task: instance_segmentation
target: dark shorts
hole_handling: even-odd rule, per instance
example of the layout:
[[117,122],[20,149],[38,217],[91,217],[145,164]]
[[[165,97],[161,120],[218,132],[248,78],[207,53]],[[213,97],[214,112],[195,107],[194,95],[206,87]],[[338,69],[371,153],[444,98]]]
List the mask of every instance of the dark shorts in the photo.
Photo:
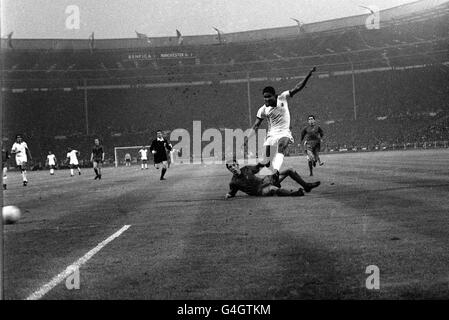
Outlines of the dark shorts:
[[99,163],[103,163],[103,160],[100,158],[95,158],[94,157],[93,162]]
[[142,162],[143,164],[144,162],[144,164],[148,162],[148,160],[147,159],[143,159]]
[[168,161],[167,155],[164,153],[160,155],[159,154],[155,154],[154,157],[154,163],[157,164],[161,163],[165,161]]
[[2,162],[2,168],[6,168],[5,167],[7,168],[8,167],[8,163],[6,162]]
[[130,163],[131,161],[131,159],[125,159],[126,162]]
[[321,147],[320,143],[319,141],[315,142],[313,141],[309,141],[311,142],[307,142],[306,147],[306,152],[310,151],[311,152],[315,154],[320,151]]

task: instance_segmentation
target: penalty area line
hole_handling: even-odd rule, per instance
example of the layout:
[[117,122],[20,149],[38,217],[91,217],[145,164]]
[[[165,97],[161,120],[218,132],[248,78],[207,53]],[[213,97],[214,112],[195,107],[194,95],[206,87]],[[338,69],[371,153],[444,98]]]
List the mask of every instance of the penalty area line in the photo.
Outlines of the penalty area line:
[[124,225],[123,227],[105,240],[100,243],[94,248],[87,253],[85,255],[69,266],[63,271],[56,276],[50,281],[32,294],[25,299],[27,300],[38,300],[42,298],[46,294],[70,275],[76,270],[77,270],[90,259],[110,242],[117,238],[132,225]]

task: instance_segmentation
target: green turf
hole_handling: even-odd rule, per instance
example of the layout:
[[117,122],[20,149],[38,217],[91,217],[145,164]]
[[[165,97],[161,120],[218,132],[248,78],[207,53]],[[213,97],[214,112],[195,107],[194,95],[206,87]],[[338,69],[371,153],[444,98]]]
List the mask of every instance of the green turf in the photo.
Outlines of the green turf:
[[[320,179],[323,185],[301,198],[255,198],[239,193],[235,199],[224,200],[230,176],[223,166],[181,165],[170,168],[163,183],[158,180],[159,171],[153,168],[143,171],[137,167],[105,168],[102,181],[93,180],[93,170],[84,170],[81,176],[69,177],[68,171],[57,171],[53,177],[46,172],[30,172],[28,187],[21,186],[19,174],[10,172],[8,189],[5,193],[5,203],[19,206],[24,214],[18,224],[5,226],[5,299],[23,299],[127,223],[132,227],[99,252],[80,269],[81,290],[68,290],[63,282],[48,293],[43,299],[416,299],[447,298],[449,294],[449,217],[449,150],[415,151],[324,155],[325,166],[316,168],[314,179]],[[365,269],[369,264],[380,267],[380,290],[367,290]],[[285,158],[284,167],[293,167],[309,181],[306,159],[302,158]],[[284,186],[297,188],[292,180],[285,180]]]

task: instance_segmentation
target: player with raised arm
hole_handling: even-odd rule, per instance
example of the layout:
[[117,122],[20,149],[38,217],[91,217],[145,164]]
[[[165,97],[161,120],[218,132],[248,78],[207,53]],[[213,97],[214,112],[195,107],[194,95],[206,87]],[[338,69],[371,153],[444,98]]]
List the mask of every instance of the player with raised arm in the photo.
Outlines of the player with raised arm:
[[13,145],[11,150],[11,154],[16,156],[15,157],[17,168],[19,168],[22,174],[23,186],[27,186],[28,182],[27,177],[27,164],[30,159],[30,161],[32,160],[30,151],[29,150],[27,144],[23,139],[22,135],[18,134],[17,136],[16,134],[16,141]]
[[172,148],[169,142],[164,138],[161,130],[157,130],[157,139],[153,140],[151,145],[150,150],[154,156],[154,162],[156,169],[159,169],[160,165],[162,165],[162,169],[161,173],[160,180],[166,180],[164,177],[167,170],[168,161],[167,156],[167,150],[171,150]]
[[8,165],[8,161],[10,157],[9,151],[5,149],[2,141],[2,170],[3,174],[2,179],[3,189],[6,190],[7,188],[7,177]]
[[[251,196],[303,196],[304,192],[309,192],[320,185],[319,181],[311,183],[306,182],[301,178],[297,172],[292,169],[288,169],[281,171],[277,181],[273,174],[260,177],[256,175],[263,167],[269,167],[269,163],[265,164],[259,163],[254,166],[245,166],[241,168],[235,159],[226,163],[227,168],[233,175],[230,185],[230,189],[225,198],[233,198],[239,190]],[[282,188],[280,184],[286,177],[290,177],[305,189],[300,188],[297,190],[290,190]]]
[[80,174],[81,176],[81,170],[80,170],[78,158],[80,154],[79,151],[76,150],[69,147],[68,150],[68,152],[66,156],[69,163],[70,171],[70,176],[73,177],[74,175],[74,169],[77,168],[79,176]]
[[141,170],[148,169],[148,150],[146,146],[142,146],[142,147],[138,152],[140,158],[141,164]]
[[[268,120],[268,130],[264,145],[265,149],[266,158],[271,162],[274,173],[275,183],[278,179],[280,174],[280,170],[289,144],[294,142],[290,129],[290,115],[288,103],[290,99],[304,88],[312,75],[316,70],[316,67],[313,67],[302,81],[290,90],[285,91],[278,95],[273,87],[265,87],[262,91],[265,103],[257,112],[257,118],[252,128],[248,138],[252,137],[257,131],[265,118]],[[244,143],[246,148],[247,142]]]
[[308,163],[310,174],[310,176],[313,176],[313,167],[316,167],[316,163],[318,162],[320,166],[324,165],[319,156],[319,152],[321,147],[321,140],[324,135],[323,131],[320,127],[316,125],[316,120],[314,115],[309,115],[308,120],[309,125],[301,131],[301,143],[304,139],[304,146],[306,150],[305,151],[307,155]]
[[102,165],[104,161],[105,154],[103,150],[103,146],[99,144],[101,143],[97,137],[94,141],[94,147],[93,147],[90,160],[93,164],[94,171],[96,175],[94,179],[94,180],[99,179],[100,181],[102,176],[101,171]]
[[50,175],[54,175],[54,171],[56,164],[57,160],[55,155],[51,152],[53,151],[49,151],[47,157],[46,161],[46,165],[49,167],[50,171]]

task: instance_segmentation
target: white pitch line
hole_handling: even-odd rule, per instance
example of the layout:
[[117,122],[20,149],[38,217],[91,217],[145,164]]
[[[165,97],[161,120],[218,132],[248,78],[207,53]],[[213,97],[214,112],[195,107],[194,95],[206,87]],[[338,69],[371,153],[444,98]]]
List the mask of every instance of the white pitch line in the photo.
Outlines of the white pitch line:
[[38,300],[42,298],[46,294],[70,275],[76,270],[77,270],[98,252],[110,242],[121,235],[125,231],[131,226],[129,225],[124,225],[121,229],[116,232],[87,253],[85,255],[69,266],[62,272],[56,276],[49,282],[36,291],[25,299],[28,300]]

